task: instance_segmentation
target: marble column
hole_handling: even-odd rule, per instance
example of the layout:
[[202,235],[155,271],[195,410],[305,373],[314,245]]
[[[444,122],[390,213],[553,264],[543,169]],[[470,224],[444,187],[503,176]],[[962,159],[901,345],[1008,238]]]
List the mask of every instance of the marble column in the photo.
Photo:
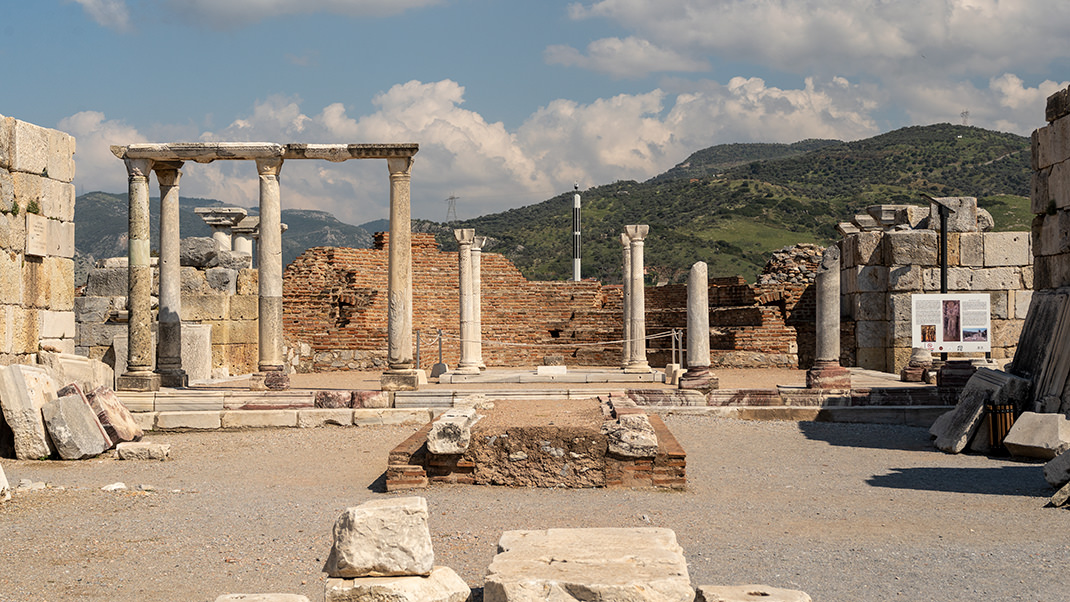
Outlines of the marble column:
[[188,377],[182,367],[181,351],[182,347],[181,324],[180,221],[179,198],[179,184],[182,162],[156,162],[153,167],[160,187],[161,205],[159,227],[160,232],[159,283],[160,289],[159,298],[156,371],[160,375],[161,385],[169,387],[185,387],[188,383]]
[[472,247],[474,240],[474,229],[455,229],[454,234],[459,246],[459,303],[460,325],[460,358],[455,373],[460,374],[479,374],[479,368],[474,351],[474,310],[472,260]]
[[419,376],[416,370],[413,356],[412,295],[410,188],[412,157],[387,158],[390,177],[390,232],[388,248],[388,282],[387,359],[388,369],[381,377],[382,390],[416,390],[419,384]]
[[[258,284],[259,288],[258,317],[258,369],[265,387],[271,389],[286,389],[289,385],[284,363],[282,334],[283,310],[281,199],[279,176],[283,165],[283,158],[256,159],[259,181],[260,237],[258,251]],[[259,382],[259,378],[254,381],[254,386]]]
[[708,270],[706,262],[697,262],[692,267],[689,273],[687,289],[687,348],[686,352],[687,370],[681,377],[679,384],[680,389],[699,389],[716,388],[719,381],[710,373],[710,339],[708,289]]
[[232,251],[232,230],[241,220],[247,216],[247,210],[239,207],[199,207],[194,210],[212,230],[212,237],[216,244],[216,250]]
[[839,247],[834,244],[826,248],[816,274],[815,282],[816,304],[815,332],[816,338],[815,363],[807,372],[806,381],[808,388],[823,389],[851,389],[850,372],[839,364],[840,350],[840,256]]
[[625,227],[630,243],[630,312],[629,316],[630,330],[629,336],[631,340],[630,359],[625,371],[629,373],[643,373],[651,371],[646,355],[645,312],[644,257],[644,240],[648,233],[649,225],[629,225]]
[[232,250],[236,253],[246,254],[252,257],[254,250],[254,241],[258,236],[259,216],[246,216],[239,221],[231,230],[232,236]]
[[128,175],[128,302],[129,316],[127,328],[128,332],[128,351],[126,372],[117,378],[117,389],[129,391],[154,391],[160,389],[160,376],[153,371],[152,322],[151,299],[152,272],[150,261],[149,175],[154,161],[147,159],[125,159]]
[[621,368],[626,370],[631,358],[631,326],[630,322],[631,286],[631,243],[627,233],[621,233],[620,238],[623,248],[622,311],[622,334],[623,344]]
[[486,370],[486,365],[483,359],[482,352],[481,296],[481,261],[482,249],[487,240],[487,236],[475,236],[472,246],[472,266],[474,321],[474,332],[475,346],[474,350],[477,364],[480,370]]

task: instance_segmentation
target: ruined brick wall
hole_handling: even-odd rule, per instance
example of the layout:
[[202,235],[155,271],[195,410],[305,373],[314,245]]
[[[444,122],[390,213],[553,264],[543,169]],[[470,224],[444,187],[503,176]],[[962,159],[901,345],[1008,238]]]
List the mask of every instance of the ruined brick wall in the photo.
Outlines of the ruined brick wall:
[[[532,282],[525,279],[512,263],[499,254],[483,252],[481,265],[483,358],[489,366],[530,366],[540,364],[544,355],[563,354],[568,365],[617,366],[621,362],[620,343],[602,344],[622,339],[622,288],[592,281]],[[380,369],[385,367],[386,327],[387,234],[379,233],[374,249],[310,248],[287,267],[284,276],[284,328],[291,365],[301,372],[353,369]],[[764,306],[758,298],[763,293],[739,278],[711,279],[710,293],[713,360],[717,365],[794,366],[798,363],[794,328],[785,322],[785,298],[792,309],[801,293],[782,293]],[[431,235],[413,234],[414,329],[422,331],[421,367],[428,368],[438,360],[435,337],[440,327],[444,333],[443,360],[453,367],[459,360],[457,254],[441,252]],[[647,335],[686,328],[686,285],[646,288]],[[663,365],[671,360],[671,339],[665,338],[650,341],[648,357],[652,365]],[[732,312],[736,306],[746,306],[748,310]]]
[[74,217],[75,189],[73,184],[75,141],[69,134],[0,115],[0,266],[0,364],[28,363],[41,346],[72,354],[75,346],[74,293]]

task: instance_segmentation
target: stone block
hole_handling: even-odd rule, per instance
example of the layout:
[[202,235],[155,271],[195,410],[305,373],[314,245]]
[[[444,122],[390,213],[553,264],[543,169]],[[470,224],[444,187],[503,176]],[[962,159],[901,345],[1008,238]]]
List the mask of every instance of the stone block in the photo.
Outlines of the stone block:
[[46,351],[75,355],[76,346],[73,339],[53,339],[41,338],[39,341],[39,349]]
[[854,311],[855,321],[883,321],[888,319],[887,305],[887,295],[884,293],[860,293],[855,296],[854,302],[857,305]]
[[889,321],[856,321],[856,339],[858,347],[883,348],[888,346],[889,329]]
[[1016,420],[1004,440],[1004,445],[1013,456],[1051,460],[1070,449],[1070,421],[1063,414],[1049,413],[1042,414],[1031,412],[1023,412]]
[[1043,211],[1039,211],[1034,213],[1045,213],[1055,210],[1070,207],[1070,162],[1063,162],[1052,166],[1048,180],[1049,202],[1043,207]]
[[1027,380],[986,368],[979,368],[970,378],[960,394],[954,412],[948,420],[941,425],[945,428],[936,433],[935,445],[939,450],[951,453],[961,453],[977,431],[984,417],[986,404],[999,405],[1011,404],[1020,409],[1026,402],[1031,383]]
[[208,293],[207,283],[205,277],[204,272],[193,267],[183,265],[180,269],[180,292],[183,298],[192,295],[202,295]]
[[15,364],[10,366],[0,367],[0,408],[7,426],[13,432],[15,456],[19,459],[39,459],[49,457],[54,449],[46,431],[41,411],[45,404],[54,399],[56,388],[51,378],[43,368]]
[[56,311],[72,311],[74,300],[74,260],[61,257],[46,257],[43,262],[45,274],[49,280],[47,308]]
[[896,266],[889,268],[888,276],[888,290],[893,291],[921,291],[923,282],[922,277],[924,270],[917,266]]
[[851,246],[852,255],[851,260],[851,265],[856,266],[881,265],[885,264],[884,248],[884,232],[860,232],[852,238],[854,242]]
[[0,249],[10,252],[23,253],[25,248],[25,216],[23,213],[15,214],[0,214]]
[[76,328],[75,315],[73,311],[59,311],[42,310],[38,312],[39,325],[38,330],[40,338],[61,339],[65,338],[73,340],[76,336]]
[[1057,255],[1070,252],[1070,211],[1058,211],[1053,214],[1038,215],[1033,219],[1031,233],[1033,254],[1039,256]]
[[[14,180],[12,175],[6,168],[0,168],[0,212],[6,213],[10,211],[15,199],[14,192]],[[0,244],[0,247],[6,247],[6,245]]]
[[1061,255],[1043,256],[1036,256],[1034,262],[1035,271],[1032,289],[1036,290],[1047,289],[1053,289],[1070,286],[1070,253],[1060,254]]
[[390,394],[384,391],[370,390],[356,390],[352,392],[352,408],[359,408],[379,409],[392,407],[391,402]]
[[1049,123],[1054,122],[1070,113],[1070,90],[1062,89],[1047,97],[1045,111],[1045,118]]
[[887,300],[888,308],[888,318],[893,322],[897,323],[904,322],[909,324],[912,319],[912,293],[898,293],[889,295]]
[[182,367],[186,373],[190,382],[209,380],[212,378],[212,356],[211,341],[212,327],[208,325],[185,323],[181,326],[182,349],[181,353]]
[[224,319],[228,313],[228,298],[223,295],[182,295],[181,304],[181,320],[186,321],[202,321],[207,320],[220,321]]
[[1031,212],[1038,215],[1055,209],[1054,200],[1051,195],[1050,182],[1050,175],[1052,171],[1053,167],[1049,167],[1042,170],[1037,170],[1032,173],[1031,182],[1031,192],[1030,196],[1031,204]]
[[223,249],[217,251],[215,255],[207,262],[206,267],[211,268],[219,267],[237,271],[238,270],[250,268],[252,263],[252,259],[251,255]]
[[41,188],[41,193],[38,204],[40,216],[54,220],[73,223],[75,214],[75,206],[76,190],[73,184],[61,182],[53,179],[44,179]]
[[425,409],[405,409],[389,408],[387,409],[354,409],[353,424],[359,426],[382,425],[423,425],[431,420],[431,413]]
[[47,252],[50,256],[70,259],[74,257],[74,222],[64,222],[53,220],[47,220]]
[[[58,385],[63,386],[73,383],[90,392],[101,385],[109,385],[111,381],[103,382],[106,372],[96,367],[100,362],[84,356],[40,350],[38,354],[38,362],[44,366]],[[107,372],[111,372],[110,367]]]
[[601,428],[602,434],[606,435],[608,447],[607,452],[623,457],[646,458],[651,458],[657,455],[658,447],[658,442],[654,429],[646,415],[641,413],[621,414],[617,421],[605,421]]
[[0,465],[0,502],[11,500],[11,488],[3,469]]
[[1046,480],[1053,488],[1061,488],[1070,482],[1070,451],[1064,451],[1057,456],[1046,463],[1043,470],[1043,473]]
[[206,281],[210,289],[229,296],[237,295],[237,281],[238,271],[231,269],[220,267],[213,267],[207,269],[205,273]]
[[691,602],[696,594],[691,586],[685,558],[672,530],[657,528],[588,528],[584,529],[550,529],[542,531],[506,531],[500,539],[497,553],[487,571],[484,587],[484,602],[511,602],[525,600],[627,600],[631,602]]
[[182,411],[211,411],[224,409],[224,393],[217,391],[204,391],[188,392],[179,390],[160,392],[155,395],[154,404],[154,409],[161,412]]
[[95,268],[89,271],[87,281],[86,296],[97,297],[125,297],[128,293],[128,268],[124,267],[117,268]]
[[329,577],[340,578],[431,575],[434,557],[428,523],[427,501],[419,496],[371,501],[345,510],[336,520],[333,530],[333,544],[324,568]]
[[[5,326],[5,335],[10,337],[10,349],[12,353],[21,354],[30,354],[38,351],[40,338],[37,330],[39,322],[37,316],[38,310],[30,308],[10,307],[10,321]],[[7,313],[5,307],[5,318],[9,317]]]
[[23,284],[22,273],[22,261],[17,253],[0,251],[0,303],[12,305],[22,305],[22,288]]
[[337,408],[333,409],[323,408],[298,410],[297,415],[297,424],[298,428],[313,428],[327,425],[350,426],[353,424],[353,410],[350,408]]
[[221,424],[223,428],[255,428],[278,427],[297,427],[297,410],[235,410],[223,412]]
[[226,333],[225,343],[229,344],[257,344],[259,339],[258,321],[253,320],[243,320],[239,321],[228,321],[224,322]]
[[471,591],[465,582],[453,570],[446,567],[433,567],[430,575],[426,577],[413,576],[391,577],[369,577],[353,579],[327,578],[325,585],[324,602],[386,601],[395,602],[464,602],[470,598]]
[[0,125],[0,147],[6,147],[7,168],[14,172],[22,172],[40,175],[47,174],[49,147],[49,130],[45,128],[23,121],[8,117]]
[[1013,292],[1013,317],[1015,319],[1020,319],[1024,320],[1026,318],[1033,294],[1033,290],[1019,290]]
[[855,283],[855,288],[857,292],[882,292],[887,290],[888,286],[888,268],[883,266],[861,266],[851,269],[855,271],[854,281]]
[[180,266],[190,266],[196,268],[205,268],[210,260],[215,256],[216,250],[216,244],[213,238],[209,237],[190,237],[182,239],[180,246]]
[[237,283],[236,295],[258,295],[258,269],[247,268],[239,271]]
[[1023,232],[983,232],[984,262],[985,267],[1019,266],[1032,264],[1032,256],[1030,250],[1030,234]]
[[145,411],[141,412],[134,412],[131,414],[135,423],[144,431],[152,431],[155,427],[155,423],[158,413],[151,411]]
[[156,418],[155,428],[159,430],[168,429],[179,429],[202,430],[218,429],[221,425],[221,411],[175,411],[173,412],[159,412]]
[[103,434],[103,430],[93,411],[80,395],[69,395],[52,400],[45,404],[41,410],[45,425],[60,458],[67,460],[78,460],[96,456],[104,452],[111,444]]
[[73,181],[75,174],[75,164],[73,158],[76,146],[74,138],[68,134],[58,130],[48,129],[48,155],[46,169],[49,178],[62,182],[69,183]]
[[992,346],[1009,347],[1016,345],[1020,338],[1024,323],[1024,321],[1018,320],[991,320],[992,336]]
[[474,407],[454,408],[446,411],[433,423],[427,435],[427,448],[430,453],[442,455],[449,454],[462,454],[467,451],[471,437],[471,427],[479,418]]
[[[990,310],[991,318],[996,319],[1008,319],[1010,310],[1010,298],[1014,296],[1014,291],[989,291],[990,299]],[[984,291],[973,291],[979,293]]]
[[111,346],[115,337],[120,336],[125,337],[127,332],[127,325],[123,323],[84,323],[78,325],[78,335],[75,343],[80,346],[87,347],[102,346],[107,347]]
[[258,316],[258,305],[259,299],[257,295],[235,295],[230,298],[229,303],[229,320],[256,320]]
[[117,397],[110,384],[99,386],[89,391],[87,398],[90,405],[108,436],[115,443],[137,441],[143,436],[143,428],[137,422],[129,410]]
[[111,297],[95,297],[81,296],[74,299],[74,312],[76,321],[80,326],[88,323],[97,324],[104,323],[110,317],[111,309]]
[[[345,390],[320,390],[315,393],[314,403],[316,408],[332,409],[345,408],[353,408],[353,395],[351,391]],[[349,416],[352,417],[352,412]]]
[[856,350],[856,365],[859,367],[872,370],[886,371],[888,367],[887,349],[884,347],[875,348],[871,347],[858,347]]
[[939,252],[937,232],[929,230],[908,230],[906,231],[895,231],[885,233],[884,237],[888,252],[889,263],[893,266],[903,265],[932,266],[938,265]]
[[791,590],[761,585],[752,584],[750,585],[728,586],[700,586],[696,588],[695,602],[812,602],[812,598],[804,592],[797,590]]
[[[1012,267],[997,267],[989,268],[974,269],[970,275],[969,286],[963,289],[956,288],[952,290],[1006,290],[1022,288],[1022,277],[1020,268]],[[951,287],[949,282],[949,291]]]

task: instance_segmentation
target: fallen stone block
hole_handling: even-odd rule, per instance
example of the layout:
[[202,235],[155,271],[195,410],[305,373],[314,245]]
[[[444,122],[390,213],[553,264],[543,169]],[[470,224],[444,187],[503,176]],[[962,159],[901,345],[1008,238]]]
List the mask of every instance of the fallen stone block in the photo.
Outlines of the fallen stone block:
[[107,385],[103,385],[91,391],[86,396],[90,405],[111,441],[116,444],[126,441],[138,441],[143,435],[143,430],[126,407],[122,403],[111,388]]
[[0,502],[10,500],[11,496],[11,490],[10,485],[3,470],[2,466],[0,466]]
[[1060,507],[1067,505],[1070,500],[1070,482],[1062,487],[1051,497],[1049,502],[1051,506]]
[[116,447],[119,460],[153,460],[162,461],[166,460],[170,457],[171,445],[165,444],[146,442],[121,442]]
[[77,384],[85,391],[92,391],[101,386],[110,385],[114,377],[112,369],[102,362],[78,355],[40,350],[38,354],[38,363],[42,365],[48,370],[58,385]]
[[[81,387],[77,384],[72,383],[60,389],[57,393],[57,397],[75,396],[81,400],[93,412],[92,408]],[[105,449],[110,449],[114,444],[113,440],[109,436],[98,417],[96,421],[100,433],[103,437],[106,445]]]
[[1004,445],[1013,456],[1052,460],[1070,448],[1070,422],[1063,414],[1041,414],[1030,412],[1023,412],[1016,420],[1004,440]]
[[35,366],[12,365],[0,368],[0,406],[4,419],[13,434],[14,453],[17,459],[39,459],[49,457],[55,449],[47,434],[41,412],[42,407],[55,396],[55,388],[52,380],[43,369]]
[[699,586],[696,590],[695,602],[750,602],[754,601],[771,602],[811,602],[812,598],[803,591],[777,588],[764,585],[741,585],[739,586]]
[[434,567],[429,576],[369,577],[350,579],[328,578],[325,585],[325,602],[389,601],[394,602],[463,602],[469,598],[471,591],[467,584],[453,570],[446,567]]
[[293,594],[269,593],[267,594],[230,594],[222,595],[216,598],[214,602],[310,602],[306,596]]
[[608,452],[622,456],[631,457],[653,457],[657,455],[658,445],[656,433],[647,416],[642,413],[621,414],[617,421],[606,421],[601,428],[602,433],[607,436]]
[[1061,487],[1070,481],[1070,451],[1065,451],[1045,464],[1044,471],[1044,475],[1047,482],[1053,487],[1057,488]]
[[1030,387],[1030,381],[999,371],[979,367],[970,377],[959,396],[959,400],[950,418],[942,424],[944,428],[936,434],[935,444],[938,449],[950,453],[959,453],[964,450],[983,420],[986,404],[1001,405],[1011,404],[1018,409],[1022,408]]
[[337,519],[333,531],[333,545],[325,565],[328,576],[338,578],[429,575],[433,567],[433,552],[428,523],[427,501],[419,496],[393,499],[370,501],[359,506],[347,508]]
[[479,418],[474,407],[447,410],[432,425],[427,435],[427,448],[430,453],[442,455],[451,454],[462,454],[468,449],[471,438],[471,427]]
[[70,395],[50,401],[42,409],[42,415],[48,432],[60,457],[65,460],[78,460],[96,456],[104,452],[110,446],[110,442],[106,441],[100,425],[91,408],[78,395]]
[[499,541],[497,554],[489,567],[484,586],[484,602],[496,602],[598,600],[616,600],[632,602],[691,602],[696,594],[690,583],[686,560],[672,530],[660,528],[589,528],[505,532]]

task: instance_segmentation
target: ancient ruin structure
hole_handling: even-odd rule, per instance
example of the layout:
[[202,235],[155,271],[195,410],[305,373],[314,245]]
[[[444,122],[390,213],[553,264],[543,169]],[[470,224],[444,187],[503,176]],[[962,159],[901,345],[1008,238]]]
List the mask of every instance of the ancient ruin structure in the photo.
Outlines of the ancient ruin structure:
[[625,234],[629,237],[631,255],[630,257],[628,281],[628,296],[627,300],[629,328],[628,336],[630,353],[628,362],[624,369],[627,373],[641,373],[650,371],[647,355],[645,298],[644,242],[649,230],[648,225],[630,225],[625,227]]
[[415,144],[337,145],[249,143],[178,143],[112,146],[112,152],[126,163],[129,179],[129,337],[127,371],[119,377],[119,387],[128,390],[158,390],[163,379],[172,384],[183,382],[183,374],[174,371],[174,350],[181,347],[181,326],[177,319],[163,329],[163,316],[180,316],[180,296],[169,296],[166,306],[161,297],[161,326],[158,345],[161,357],[166,356],[170,373],[152,371],[152,352],[150,290],[148,176],[154,170],[161,184],[161,199],[173,194],[176,201],[161,209],[161,293],[177,289],[179,277],[177,255],[179,240],[177,202],[179,169],[184,161],[255,160],[260,182],[258,349],[258,370],[266,386],[283,389],[287,384],[282,341],[283,307],[281,245],[281,203],[278,177],[285,159],[321,159],[338,162],[350,159],[387,159],[390,174],[392,243],[390,249],[388,288],[388,368],[383,377],[384,389],[415,388],[419,380],[413,368],[411,315],[412,311],[409,186],[412,159],[419,147]]
[[850,390],[850,373],[840,365],[840,264],[838,247],[831,245],[825,251],[815,281],[817,311],[815,330],[816,340],[815,363],[807,372],[807,384],[809,388]]
[[680,378],[679,387],[685,389],[716,388],[717,379],[710,374],[710,343],[708,285],[708,269],[705,262],[697,262],[691,267],[687,287],[688,296],[687,301],[687,372]]

